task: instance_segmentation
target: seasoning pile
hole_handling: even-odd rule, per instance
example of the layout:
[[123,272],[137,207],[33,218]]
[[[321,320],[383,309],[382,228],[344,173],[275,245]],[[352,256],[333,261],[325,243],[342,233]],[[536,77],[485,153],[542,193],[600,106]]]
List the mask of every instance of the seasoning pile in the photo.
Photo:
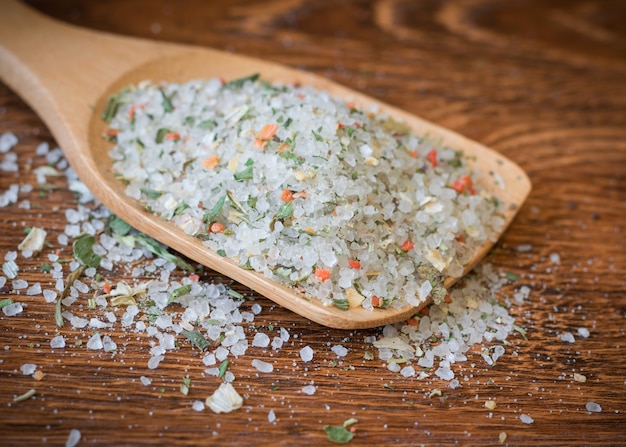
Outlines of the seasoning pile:
[[480,173],[469,170],[463,152],[446,146],[428,136],[416,136],[406,125],[372,110],[362,110],[310,87],[271,84],[254,75],[225,83],[218,79],[198,80],[182,84],[154,84],[147,81],[128,88],[111,97],[103,117],[110,125],[104,136],[115,144],[111,152],[115,174],[126,184],[126,194],[143,202],[148,210],[175,223],[188,234],[199,237],[207,247],[247,268],[293,287],[307,295],[343,309],[359,306],[372,310],[377,307],[419,305],[431,297],[440,304],[448,294],[441,284],[446,276],[459,277],[476,249],[500,230],[504,222],[498,212],[503,204],[479,185]]

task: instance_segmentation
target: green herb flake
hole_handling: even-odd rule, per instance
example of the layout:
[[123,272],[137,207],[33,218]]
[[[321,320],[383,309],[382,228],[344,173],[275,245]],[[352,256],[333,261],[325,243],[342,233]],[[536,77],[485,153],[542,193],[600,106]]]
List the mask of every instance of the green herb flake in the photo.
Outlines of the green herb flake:
[[205,350],[212,345],[204,336],[200,331],[196,330],[190,331],[182,331],[182,334],[197,348],[201,351]]
[[255,73],[250,75],[232,80],[224,84],[223,88],[239,88],[243,86],[246,82],[254,82],[258,80],[260,76],[260,74],[259,73]]
[[221,249],[220,249],[216,252],[219,256],[224,257],[226,257],[226,253],[225,250]]
[[333,305],[341,310],[343,310],[345,311],[349,309],[349,302],[345,299],[333,299]]
[[286,202],[281,205],[275,218],[278,220],[284,220],[292,216],[294,211],[293,203],[291,202]]
[[323,142],[324,140],[322,136],[318,133],[313,130],[311,131],[313,136],[316,141]]
[[164,141],[165,137],[170,131],[168,128],[159,128],[157,131],[156,138],[155,136],[155,141],[157,144],[161,144]]
[[174,107],[171,101],[171,100],[166,94],[162,88],[159,88],[162,98],[162,106],[165,112],[168,113],[172,112],[174,109]]
[[200,122],[197,127],[204,129],[209,129],[213,128],[217,126],[217,122],[216,121],[211,119],[207,119]]
[[85,235],[75,240],[73,244],[73,256],[87,266],[95,268],[99,267],[102,258],[93,251],[93,247],[96,242],[95,237],[90,235]]
[[52,269],[50,265],[51,264],[45,263],[41,263],[40,266],[41,270],[46,273],[50,273]]
[[205,224],[208,224],[216,218],[222,211],[226,198],[226,196],[222,196],[208,212],[203,215],[203,220]]
[[107,122],[110,122],[117,113],[118,110],[121,103],[120,97],[117,95],[113,95],[109,97],[106,108],[102,114],[102,119]]
[[168,298],[167,305],[171,304],[173,302],[180,297],[185,295],[189,293],[192,289],[192,285],[191,284],[187,284],[177,288],[170,294]]
[[189,390],[191,385],[191,379],[188,377],[190,376],[186,376],[182,378],[183,383],[181,383],[180,388],[181,393],[186,396],[189,394]]
[[218,376],[220,379],[224,378],[224,376],[226,372],[229,365],[229,361],[228,360],[224,360],[220,365],[218,368],[219,373]]
[[108,223],[108,227],[113,233],[121,236],[125,236],[129,233],[131,229],[131,225],[127,223],[123,220],[117,216],[112,216]]
[[234,179],[237,181],[253,180],[253,166],[251,165],[246,164],[246,168],[234,174]]
[[353,439],[354,435],[347,427],[357,422],[356,419],[350,419],[346,421],[345,420],[344,424],[339,426],[327,425],[323,428],[326,433],[329,441],[339,444],[347,444]]
[[190,205],[186,203],[182,202],[184,203],[180,203],[174,210],[173,215],[176,216],[177,216],[183,213],[186,209],[190,208]]
[[59,327],[63,327],[64,326],[64,322],[62,314],[62,306],[61,299],[57,299],[55,305],[55,317],[54,315],[56,325]]
[[2,309],[14,303],[13,299],[9,298],[7,298],[5,299],[0,300],[0,309]]
[[162,191],[152,190],[154,189],[145,188],[141,187],[143,188],[140,188],[141,193],[142,193],[148,197],[149,199],[154,200],[158,199],[163,193]]
[[244,298],[242,294],[238,292],[233,289],[228,289],[227,294],[232,297],[238,299],[242,299]]
[[517,282],[519,279],[519,275],[513,272],[505,272],[505,275],[508,281],[513,282]]
[[169,252],[166,247],[155,240],[143,234],[140,234],[134,237],[134,241],[150,251],[154,254],[164,259],[173,263],[180,268],[190,272],[194,272],[195,268],[181,258]]
[[516,331],[522,336],[524,340],[528,340],[527,335],[527,331],[523,328],[517,325],[513,324],[512,329]]

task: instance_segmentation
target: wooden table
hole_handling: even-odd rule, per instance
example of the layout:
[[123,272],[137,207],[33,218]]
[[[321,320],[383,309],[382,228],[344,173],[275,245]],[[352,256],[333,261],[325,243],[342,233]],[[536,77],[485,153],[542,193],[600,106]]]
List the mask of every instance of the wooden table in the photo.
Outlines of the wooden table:
[[[617,1],[436,1],[382,0],[375,1],[237,0],[227,2],[146,0],[95,2],[72,0],[30,0],[30,4],[49,15],[85,27],[136,36],[201,45],[263,58],[320,74],[461,133],[499,151],[525,168],[533,183],[533,191],[515,221],[489,257],[494,267],[519,274],[518,284],[531,287],[530,299],[510,309],[527,332],[528,340],[511,334],[506,355],[490,368],[476,355],[459,368],[469,378],[452,390],[445,381],[405,379],[376,362],[363,361],[364,336],[379,334],[379,329],[346,332],[317,326],[250,293],[267,310],[254,320],[257,326],[280,325],[299,337],[273,355],[275,373],[260,375],[249,364],[258,349],[231,361],[237,387],[246,397],[243,409],[226,415],[192,411],[191,402],[208,396],[220,381],[203,375],[204,364],[188,344],[169,354],[148,388],[139,383],[149,357],[146,338],[126,336],[123,354],[98,354],[73,345],[61,352],[48,346],[55,333],[54,308],[39,296],[18,295],[6,285],[0,296],[28,304],[24,312],[12,318],[0,314],[0,444],[5,445],[64,445],[71,429],[80,429],[83,445],[329,445],[322,427],[358,418],[353,445],[500,445],[499,433],[506,432],[505,445],[626,445],[626,278],[626,30],[626,3]],[[14,204],[0,209],[0,258],[17,247],[26,227],[45,226],[53,242],[65,226],[64,210],[74,205],[74,196],[63,182],[57,190],[21,194],[33,205],[29,211]],[[7,87],[0,84],[0,132],[16,133],[19,173],[1,172],[0,193],[13,184],[36,184],[30,165],[39,142],[55,142],[38,117]],[[50,283],[38,257],[20,260],[24,280]],[[299,349],[308,344],[320,353],[308,368],[297,362]],[[40,382],[19,372],[22,364],[35,363],[45,376]],[[329,345],[340,343],[349,349],[349,355],[335,366]],[[190,396],[181,395],[179,385],[186,374],[193,378]],[[15,404],[13,398],[34,387],[35,397]],[[319,389],[310,397],[299,390],[313,380]],[[85,333],[65,327],[60,332],[86,341]],[[575,343],[561,342],[560,334],[573,332]],[[586,411],[587,402],[599,403],[601,413]],[[586,340],[577,334],[579,326],[591,331]],[[527,425],[519,420],[524,413],[535,420]],[[497,401],[493,411],[483,407],[487,400]],[[274,410],[278,421],[268,423],[268,411]],[[205,280],[218,276],[206,271]]]

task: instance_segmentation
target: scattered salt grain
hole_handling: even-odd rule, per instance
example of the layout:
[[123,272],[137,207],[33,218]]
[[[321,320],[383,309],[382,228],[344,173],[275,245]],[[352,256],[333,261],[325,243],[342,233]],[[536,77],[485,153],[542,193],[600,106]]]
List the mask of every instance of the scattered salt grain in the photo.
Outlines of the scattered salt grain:
[[252,346],[255,347],[266,347],[268,346],[270,342],[270,338],[265,334],[260,332],[257,332],[254,337],[252,342]]
[[530,416],[526,414],[521,414],[520,417],[520,421],[525,424],[530,424],[534,423],[534,419]]
[[54,349],[63,348],[65,347],[66,343],[65,338],[61,335],[56,335],[58,336],[53,337],[50,342],[50,347]]
[[205,403],[199,400],[195,400],[192,405],[192,409],[195,411],[200,412],[205,410]]
[[28,282],[24,280],[20,279],[17,279],[12,282],[12,286],[14,290],[20,290],[24,289],[28,287]]
[[76,429],[72,429],[69,434],[65,444],[65,447],[75,447],[79,442],[81,438],[81,433],[80,431]]
[[339,357],[343,357],[347,355],[348,351],[344,346],[340,345],[336,345],[331,348],[331,350]]
[[2,308],[3,313],[7,316],[14,316],[19,314],[23,311],[23,307],[21,303],[17,302],[10,304]]
[[274,368],[272,364],[257,359],[253,359],[252,362],[252,366],[258,370],[260,372],[264,373],[268,373],[272,372]]
[[559,338],[562,342],[573,343],[575,342],[575,339],[572,333],[568,332],[566,332],[564,333],[559,335]]
[[559,265],[561,260],[560,259],[560,255],[557,253],[551,253],[549,256],[550,261],[554,264]]
[[268,422],[270,423],[272,423],[276,422],[276,415],[274,411],[274,410],[270,409],[268,413]]
[[602,410],[601,406],[595,402],[590,401],[588,402],[587,402],[585,407],[588,412],[595,413],[600,413]]
[[517,251],[520,252],[524,253],[525,252],[530,252],[532,249],[532,245],[530,244],[521,244],[517,246]]
[[140,376],[140,380],[141,382],[144,386],[148,386],[151,385],[152,381],[151,379],[145,376]]
[[591,335],[590,334],[589,330],[583,327],[579,327],[577,331],[578,335],[583,338],[587,338]]
[[230,383],[222,383],[214,393],[206,399],[205,403],[214,413],[227,413],[239,409],[243,404],[243,398],[241,397]]
[[35,371],[37,367],[35,364],[32,364],[29,363],[21,365],[20,370],[24,375],[32,375]]
[[317,387],[313,385],[305,385],[307,386],[303,386],[301,390],[302,392],[303,393],[307,395],[313,395],[316,393]]
[[19,266],[13,261],[15,260],[6,260],[2,267],[3,272],[6,276],[9,279],[13,279],[17,277],[19,270]]
[[26,292],[28,296],[38,295],[42,293],[41,284],[38,282],[29,287]]
[[413,366],[409,365],[404,367],[400,370],[400,374],[404,377],[406,378],[410,377],[414,377],[416,374],[415,368]]
[[117,348],[117,344],[112,340],[110,336],[106,335],[103,338],[102,342],[103,344],[103,348],[105,352],[111,352],[116,350]]
[[86,347],[89,349],[94,350],[99,350],[103,348],[103,345],[101,336],[99,333],[95,333],[89,340],[87,343]]
[[573,375],[573,379],[578,382],[583,383],[585,383],[587,379],[586,376],[578,373],[574,373]]
[[18,140],[18,139],[13,133],[7,132],[0,135],[0,153],[5,153],[9,151],[13,147],[17,144]]
[[251,311],[255,314],[253,315],[258,315],[260,314],[262,310],[262,306],[257,303],[256,303],[251,306]]
[[153,355],[149,360],[147,365],[149,369],[156,369],[159,365],[160,362],[164,359],[164,355]]
[[313,355],[314,353],[313,349],[308,346],[306,346],[300,350],[300,355],[301,359],[305,362],[309,362],[313,359]]

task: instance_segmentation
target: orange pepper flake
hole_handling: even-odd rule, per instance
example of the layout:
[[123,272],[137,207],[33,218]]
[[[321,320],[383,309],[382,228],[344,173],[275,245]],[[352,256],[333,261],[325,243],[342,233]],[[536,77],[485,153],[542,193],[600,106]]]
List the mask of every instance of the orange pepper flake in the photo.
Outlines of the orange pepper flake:
[[263,128],[254,136],[258,140],[270,140],[275,134],[278,129],[278,124],[267,124],[263,126]]
[[308,197],[308,195],[306,191],[301,191],[293,194],[293,198],[304,198]]
[[374,295],[373,295],[371,299],[372,305],[374,307],[378,307],[382,304],[381,300],[378,296]]
[[180,134],[177,132],[168,132],[167,134],[166,132],[165,138],[171,140],[179,140],[180,138]]
[[450,296],[449,294],[445,297],[444,302],[448,304],[451,303],[451,294]]
[[407,240],[402,244],[401,249],[406,252],[407,252],[414,248],[414,244],[411,240]]
[[219,157],[215,154],[214,154],[202,160],[202,166],[209,169],[214,169],[217,165],[219,161]]
[[436,149],[431,149],[427,155],[427,158],[433,167],[436,167],[438,163],[437,158],[437,153]]
[[349,262],[350,267],[355,269],[359,269],[361,268],[361,264],[360,261],[356,260],[349,259],[351,260],[347,261]]
[[427,316],[429,313],[429,307],[423,307],[418,313],[423,316]]
[[109,294],[110,293],[112,289],[112,285],[109,283],[105,283],[103,286],[103,291],[105,294]]
[[287,188],[285,188],[280,197],[280,199],[284,202],[289,202],[293,201],[294,196],[292,192]]
[[315,270],[315,274],[317,278],[321,280],[323,282],[329,279],[330,279],[331,273],[330,269],[316,268]]
[[418,154],[417,150],[413,150],[410,155],[412,156],[410,157],[417,158]]
[[267,144],[267,141],[265,140],[255,139],[253,143],[253,147],[260,149],[264,148]]
[[419,323],[417,319],[413,317],[410,317],[406,322],[406,323],[408,326],[412,326],[414,327],[419,325]]
[[219,222],[213,222],[209,227],[209,231],[213,233],[220,233],[224,232],[225,228],[224,224],[223,224]]
[[456,239],[457,241],[461,243],[465,243],[465,237],[463,235],[459,235]]
[[305,95],[300,93],[300,94],[295,95],[300,99],[303,100],[305,97]]
[[197,282],[199,279],[199,275],[193,274],[189,276],[190,281],[195,282]]
[[355,107],[355,103],[353,102],[350,102],[346,103],[346,106],[350,109],[354,109]]
[[145,104],[138,105],[132,104],[129,109],[129,113],[128,118],[132,121],[134,118],[136,110],[145,107]]
[[288,143],[281,143],[277,149],[276,150],[277,152],[281,152],[289,148],[290,147]]
[[341,129],[345,127],[344,126],[341,122],[338,122],[337,127],[337,129]]

